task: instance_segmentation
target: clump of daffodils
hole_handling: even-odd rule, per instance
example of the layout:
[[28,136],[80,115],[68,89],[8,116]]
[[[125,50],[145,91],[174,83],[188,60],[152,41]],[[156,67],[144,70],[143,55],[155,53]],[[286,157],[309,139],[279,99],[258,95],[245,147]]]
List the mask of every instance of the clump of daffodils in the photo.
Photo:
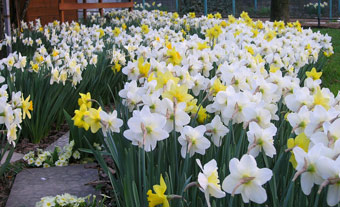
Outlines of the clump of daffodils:
[[55,166],[59,166],[59,167],[68,165],[71,159],[78,160],[80,159],[80,152],[76,150],[74,151],[73,149],[74,145],[74,141],[72,140],[69,144],[63,147],[63,149],[57,146],[53,152],[49,151],[45,151],[41,149],[37,149],[36,151],[30,151],[29,153],[25,154],[23,158],[27,163],[29,165],[33,167],[42,167],[46,168]]
[[119,129],[123,124],[121,119],[117,118],[117,110],[110,113],[107,113],[100,108],[102,107],[96,108],[92,108],[92,102],[95,101],[91,99],[91,93],[84,94],[80,93],[80,97],[78,100],[79,110],[75,110],[75,114],[72,120],[74,120],[74,125],[80,128],[84,128],[86,130],[90,129],[92,133],[96,133],[101,128],[104,134],[108,132],[118,132],[121,130]]
[[[202,171],[198,176],[198,186],[205,196],[209,206],[209,197],[223,198],[226,192],[234,196],[240,193],[244,202],[264,203],[267,199],[267,194],[263,186],[272,178],[273,172],[267,168],[259,168],[256,159],[261,156],[273,158],[278,152],[274,144],[279,129],[274,123],[286,121],[292,128],[292,139],[288,140],[287,153],[291,154],[290,161],[296,170],[295,180],[301,177],[302,190],[307,196],[314,185],[318,185],[320,193],[327,186],[328,192],[327,203],[335,206],[339,201],[339,157],[340,96],[335,96],[326,88],[321,87],[321,73],[315,68],[306,73],[306,78],[302,84],[299,75],[308,65],[316,63],[320,58],[319,54],[329,56],[334,53],[330,37],[301,27],[300,23],[269,22],[253,21],[244,11],[239,19],[230,15],[226,21],[213,16],[196,18],[194,13],[179,19],[177,13],[137,11],[133,12],[119,11],[112,14],[111,24],[122,25],[122,29],[115,29],[113,33],[111,27],[93,35],[99,41],[108,36],[112,36],[112,42],[124,47],[115,47],[112,62],[115,71],[122,71],[128,80],[119,94],[123,105],[128,108],[127,127],[122,134],[133,145],[149,153],[156,151],[160,143],[176,142],[180,149],[182,159],[190,159],[198,154],[204,158],[226,147],[228,134],[235,132],[235,125],[245,131],[243,136],[237,137],[248,146],[246,153],[240,155],[241,159],[232,158],[229,164],[229,174],[220,186],[217,162],[211,161],[203,166],[198,162]],[[120,112],[114,111],[110,114],[99,108],[94,108],[90,93],[80,94],[79,107],[73,118],[75,125],[95,133],[100,129],[105,133],[120,132],[123,122],[117,117]],[[147,193],[150,205],[169,205],[169,198],[165,193],[167,188],[161,176],[160,185],[154,186],[154,190]],[[123,24],[128,23],[130,19],[141,19],[140,25],[133,25],[123,30]],[[287,107],[285,120],[280,120],[282,112],[281,105]],[[103,19],[95,17],[93,21],[101,21],[106,24]],[[178,135],[174,140],[172,134]]]
[[[21,127],[22,120],[26,118],[26,117],[31,118],[31,111],[33,111],[33,104],[30,100],[30,96],[24,98],[21,92],[12,92],[12,94],[8,94],[8,85],[4,84],[5,78],[0,75],[0,126],[2,129],[0,133],[4,134],[9,144],[15,146],[17,138],[18,131]],[[16,64],[14,58],[12,63],[11,60],[7,60],[7,64]]]

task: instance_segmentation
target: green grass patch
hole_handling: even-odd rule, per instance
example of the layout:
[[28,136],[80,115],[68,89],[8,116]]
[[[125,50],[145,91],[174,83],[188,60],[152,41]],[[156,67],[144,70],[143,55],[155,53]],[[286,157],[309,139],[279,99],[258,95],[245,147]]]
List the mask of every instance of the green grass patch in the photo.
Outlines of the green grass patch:
[[327,34],[332,37],[332,44],[334,49],[334,53],[331,57],[327,59],[327,61],[323,69],[323,73],[321,78],[323,87],[327,87],[328,88],[336,95],[340,89],[340,29],[313,29],[314,33],[315,32],[319,30],[322,34]]

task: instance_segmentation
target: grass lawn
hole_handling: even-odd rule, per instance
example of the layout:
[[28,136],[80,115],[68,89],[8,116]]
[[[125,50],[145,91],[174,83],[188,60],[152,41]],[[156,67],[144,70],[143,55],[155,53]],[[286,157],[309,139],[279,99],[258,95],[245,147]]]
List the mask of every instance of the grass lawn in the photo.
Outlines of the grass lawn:
[[334,54],[329,58],[328,59],[323,69],[323,73],[321,78],[323,87],[327,87],[328,88],[336,95],[340,89],[340,29],[313,29],[313,31],[317,31],[318,30],[323,34],[329,33],[327,34],[332,37],[332,43],[334,50]]

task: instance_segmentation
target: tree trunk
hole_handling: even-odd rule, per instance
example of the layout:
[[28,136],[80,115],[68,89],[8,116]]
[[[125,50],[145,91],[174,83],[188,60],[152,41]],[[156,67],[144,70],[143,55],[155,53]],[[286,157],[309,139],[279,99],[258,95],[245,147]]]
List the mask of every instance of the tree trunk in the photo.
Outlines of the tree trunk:
[[277,21],[282,20],[286,22],[290,21],[289,20],[289,0],[271,0],[271,5],[270,20],[273,21]]

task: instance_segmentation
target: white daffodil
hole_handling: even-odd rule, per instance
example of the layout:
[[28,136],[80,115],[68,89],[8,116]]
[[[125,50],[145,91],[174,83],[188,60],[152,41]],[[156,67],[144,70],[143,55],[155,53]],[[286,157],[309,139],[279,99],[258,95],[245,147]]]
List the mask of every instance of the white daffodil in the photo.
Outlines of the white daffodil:
[[220,182],[218,175],[218,169],[216,161],[214,159],[205,164],[203,168],[199,159],[196,159],[197,164],[201,169],[203,171],[198,174],[198,182],[200,190],[205,194],[206,202],[207,200],[207,205],[210,207],[209,197],[210,195],[217,198],[221,198],[225,196],[225,191],[224,193],[221,189]]
[[303,132],[304,132],[305,129],[307,125],[310,121],[309,116],[310,116],[310,112],[307,107],[308,106],[304,106],[296,113],[289,113],[287,117],[287,118],[294,131],[297,135]]
[[157,142],[167,138],[169,136],[168,132],[164,130],[166,122],[166,118],[159,114],[155,113],[151,113],[148,106],[144,106],[141,111],[134,111],[132,117],[128,121],[129,130],[124,131],[124,137],[132,141],[132,144],[138,146],[142,148],[146,151],[152,151],[156,146]]
[[242,198],[245,203],[249,203],[250,200],[256,203],[260,204],[264,203],[267,199],[267,195],[265,189],[261,186],[271,179],[272,175],[272,171],[267,168],[258,169],[256,161],[253,156],[246,154],[242,156],[241,160],[234,158],[230,160],[229,165],[230,174],[224,180],[222,184],[222,189],[233,196],[236,194],[241,194]]
[[249,143],[248,150],[249,154],[250,154],[255,157],[259,154],[260,151],[264,150],[264,152],[267,156],[272,157],[276,154],[276,150],[273,143],[273,138],[275,135],[277,130],[275,126],[272,124],[267,128],[264,129],[259,126],[256,122],[251,122],[249,125],[249,130],[247,133],[247,135]]
[[[333,206],[337,205],[340,201],[340,156],[338,156],[336,160],[334,160],[328,157],[321,157],[317,164],[317,168],[320,175],[324,180],[324,181],[321,185],[321,186],[325,187],[323,186],[330,185],[328,186],[327,199],[327,204],[331,206]],[[322,188],[318,190],[320,194],[320,191]]]
[[203,136],[206,131],[206,127],[202,125],[195,127],[194,129],[190,126],[186,126],[182,129],[181,134],[178,139],[179,143],[182,145],[181,152],[182,157],[185,158],[187,153],[189,154],[189,157],[191,157],[196,153],[202,154],[203,155],[205,154],[205,150],[209,148],[211,144],[209,140]]
[[118,133],[120,132],[120,128],[123,124],[123,122],[121,119],[117,118],[117,111],[115,110],[111,113],[107,113],[104,111],[100,111],[99,113],[101,121],[102,130],[104,135],[109,131]]
[[300,174],[301,176],[301,187],[303,192],[307,195],[309,195],[314,184],[320,185],[322,183],[322,179],[318,173],[317,168],[317,164],[322,154],[322,151],[326,151],[328,149],[319,144],[312,147],[307,153],[302,149],[299,147],[294,147],[293,151],[297,164],[296,168],[297,172],[294,177],[293,180],[295,180]]
[[190,116],[185,112],[186,104],[185,102],[175,103],[167,98],[162,99],[162,107],[166,110],[164,110],[167,121],[165,127],[165,129],[169,132],[171,132],[174,128],[174,123],[175,125],[175,131],[179,132],[180,131],[182,130],[185,125],[189,124],[190,120]]
[[209,135],[211,135],[213,142],[217,147],[221,146],[223,137],[226,136],[229,131],[229,129],[225,126],[223,124],[221,120],[220,116],[216,115],[212,121],[208,124],[206,126],[208,136]]

